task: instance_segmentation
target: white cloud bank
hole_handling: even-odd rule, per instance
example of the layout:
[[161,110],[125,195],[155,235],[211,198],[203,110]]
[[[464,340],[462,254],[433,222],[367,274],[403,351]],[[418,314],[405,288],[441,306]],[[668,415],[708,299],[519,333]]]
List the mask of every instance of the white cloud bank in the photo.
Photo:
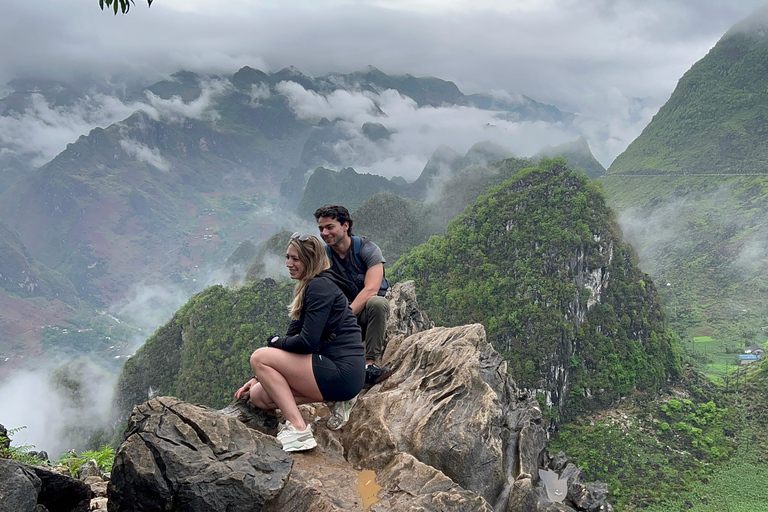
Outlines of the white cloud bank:
[[[558,145],[576,138],[578,134],[564,125],[541,122],[514,122],[503,119],[498,112],[463,106],[418,107],[415,101],[390,89],[381,93],[338,91],[325,95],[306,90],[296,82],[281,82],[276,88],[288,98],[290,106],[299,118],[315,122],[323,117],[333,120],[345,130],[350,139],[339,143],[333,148],[345,167],[354,167],[356,171],[377,174],[387,177],[399,175],[411,180],[418,177],[431,154],[441,145],[447,145],[462,154],[478,141],[491,141],[522,157],[530,156],[546,145]],[[388,141],[374,143],[363,135],[360,129],[367,122],[383,124],[392,134]]]
[[636,137],[672,91],[678,79],[717,42],[729,28],[764,4],[764,0],[650,0],[645,2],[592,0],[476,1],[333,0],[269,2],[262,0],[234,0],[224,3],[196,0],[154,2],[150,9],[140,0],[126,17],[99,11],[96,0],[77,2],[6,0],[0,24],[0,46],[15,49],[0,56],[0,85],[19,75],[59,78],[87,75],[135,75],[156,79],[182,69],[207,73],[230,73],[245,65],[272,72],[291,64],[312,76],[359,70],[370,64],[388,73],[434,76],[455,82],[465,93],[500,90],[523,94],[577,115],[598,159],[606,166]]

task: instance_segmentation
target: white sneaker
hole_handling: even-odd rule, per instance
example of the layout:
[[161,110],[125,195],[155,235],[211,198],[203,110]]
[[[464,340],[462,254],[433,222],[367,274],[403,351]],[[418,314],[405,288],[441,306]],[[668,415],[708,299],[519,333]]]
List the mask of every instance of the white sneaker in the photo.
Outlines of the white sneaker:
[[316,447],[317,445],[312,433],[311,425],[307,424],[306,428],[302,431],[297,430],[289,421],[279,424],[279,430],[276,438],[281,442],[283,450],[287,452],[302,451],[308,450]]
[[346,401],[335,402],[331,409],[331,413],[326,426],[331,430],[339,430],[348,422],[352,408],[353,408],[357,400],[358,396]]

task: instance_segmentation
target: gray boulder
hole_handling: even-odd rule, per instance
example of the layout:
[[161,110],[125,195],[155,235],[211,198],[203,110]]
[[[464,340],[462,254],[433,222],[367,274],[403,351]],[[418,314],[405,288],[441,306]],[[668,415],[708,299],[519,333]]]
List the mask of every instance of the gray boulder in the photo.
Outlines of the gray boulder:
[[283,451],[275,438],[250,429],[236,419],[202,407],[190,405],[172,397],[159,397],[134,408],[125,434],[126,438],[116,455],[108,490],[109,512],[138,511],[182,511],[211,512],[225,510],[232,512],[260,511],[264,504],[278,494],[287,481],[292,465],[292,458]]
[[39,466],[31,466],[7,459],[0,459],[0,512],[23,512],[39,510],[46,510],[50,512],[89,512],[90,499],[94,496],[90,489],[85,483],[70,477],[53,472]]
[[89,486],[80,480],[37,466],[30,466],[30,468],[41,481],[41,488],[38,498],[38,504],[43,506],[50,512],[88,512],[90,508],[90,501],[94,496]]
[[28,466],[9,459],[0,459],[0,504],[0,512],[30,512],[35,510],[37,503],[37,497],[41,487],[41,481]]

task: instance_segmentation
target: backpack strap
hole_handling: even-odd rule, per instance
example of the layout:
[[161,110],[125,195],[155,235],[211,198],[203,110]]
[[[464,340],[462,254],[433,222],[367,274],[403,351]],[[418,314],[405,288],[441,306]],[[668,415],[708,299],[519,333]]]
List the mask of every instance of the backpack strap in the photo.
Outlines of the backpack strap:
[[360,237],[352,235],[352,247],[353,251],[352,252],[356,263],[358,267],[367,271],[366,266],[361,262],[360,256],[362,241]]

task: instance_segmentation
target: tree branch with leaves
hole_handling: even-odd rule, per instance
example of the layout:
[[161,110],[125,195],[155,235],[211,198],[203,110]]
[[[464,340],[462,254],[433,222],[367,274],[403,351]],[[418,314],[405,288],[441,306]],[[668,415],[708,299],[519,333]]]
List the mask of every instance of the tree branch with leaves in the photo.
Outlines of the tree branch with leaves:
[[[102,10],[106,7],[113,10],[115,15],[120,11],[123,14],[127,14],[130,9],[131,5],[135,5],[135,0],[99,0],[99,5]],[[151,7],[153,0],[147,0],[149,6]]]

